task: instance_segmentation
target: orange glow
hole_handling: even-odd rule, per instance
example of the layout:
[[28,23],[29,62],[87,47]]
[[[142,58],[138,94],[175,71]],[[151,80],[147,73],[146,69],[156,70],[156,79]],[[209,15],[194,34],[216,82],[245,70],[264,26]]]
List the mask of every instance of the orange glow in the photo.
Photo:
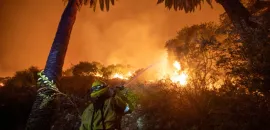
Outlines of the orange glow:
[[114,78],[124,79],[124,76],[118,73],[116,73],[111,77]]
[[128,72],[129,73],[127,74],[130,78],[133,74],[130,72]]
[[187,84],[187,80],[188,76],[185,72],[180,73],[182,74],[177,74],[170,77],[172,78],[170,78],[172,82],[177,83],[179,83],[181,85],[186,85]]
[[102,74],[98,73],[97,72],[94,76],[98,77],[102,77]]
[[181,66],[179,62],[177,61],[176,60],[173,64],[173,66],[174,66],[176,70],[174,72],[170,77],[170,80],[175,83],[178,83],[183,86],[187,84],[187,80],[188,76],[187,72],[183,71],[181,71]]
[[180,62],[176,61],[174,61],[172,65],[171,63],[170,65],[167,52],[166,52],[162,55],[161,56],[160,62],[157,66],[156,64],[157,70],[153,73],[151,74],[152,76],[157,75],[154,79],[155,80],[161,80],[169,78],[170,81],[171,79],[171,82],[178,84],[181,86],[184,86],[188,84],[188,71],[183,69],[181,66]]
[[125,75],[118,73],[112,74],[111,79],[115,79],[116,78],[120,79],[127,80],[133,75],[133,73],[129,71],[126,75]]
[[[75,64],[81,61],[98,61],[106,65],[116,63],[123,64],[127,63],[138,68],[142,68],[152,63],[154,63],[164,49],[164,42],[175,36],[177,31],[183,27],[212,21],[219,22],[219,15],[225,11],[220,4],[213,2],[214,10],[208,4],[202,5],[202,11],[198,10],[193,13],[186,14],[184,11],[176,11],[168,10],[162,5],[156,5],[154,0],[123,0],[118,2],[111,8],[109,12],[94,11],[86,7],[82,7],[73,28],[63,70],[69,69],[70,64]],[[2,27],[0,33],[0,77],[12,76],[15,71],[23,70],[33,65],[42,68],[44,67],[61,15],[65,7],[61,0],[27,0],[19,3],[14,0],[1,0],[1,4],[6,5],[1,10],[1,17],[0,22]],[[41,3],[47,3],[36,8],[32,8]],[[37,45],[35,41],[39,41]]]
[[[188,71],[182,69],[180,62],[176,61],[173,62],[173,64],[169,64],[168,59],[167,52],[165,52],[164,55],[161,55],[160,63],[159,61],[158,64],[156,64],[154,68],[152,68],[153,70],[150,69],[150,71],[145,71],[151,76],[147,77],[144,77],[144,80],[148,82],[159,80],[169,79],[171,82],[181,85],[179,86],[184,86],[188,84]],[[125,74],[117,72],[112,74],[109,78],[112,79],[118,79],[127,80],[131,78],[135,72],[129,71]],[[104,76],[98,73],[94,76],[100,77]]]
[[4,83],[0,83],[0,87],[3,87],[4,85]]
[[176,61],[173,63],[173,66],[178,70],[182,69],[181,68],[180,63]]

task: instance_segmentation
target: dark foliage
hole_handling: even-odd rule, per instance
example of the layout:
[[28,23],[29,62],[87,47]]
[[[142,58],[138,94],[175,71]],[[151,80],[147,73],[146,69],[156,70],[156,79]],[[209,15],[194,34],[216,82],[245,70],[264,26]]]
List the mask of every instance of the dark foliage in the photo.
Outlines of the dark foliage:
[[242,92],[238,90],[231,92],[227,91],[219,92],[211,90],[194,89],[186,87],[187,88],[182,88],[168,89],[168,84],[164,84],[160,83],[162,84],[156,85],[159,87],[154,87],[155,91],[150,87],[145,89],[149,90],[141,97],[140,104],[140,111],[142,123],[144,129],[151,129],[162,130],[166,129],[193,130],[207,130],[214,129],[225,130],[229,129],[240,130],[251,130],[256,129],[260,130],[269,129],[270,125],[267,123],[270,118],[269,107],[269,98],[263,97],[256,95],[249,95]]
[[34,87],[12,87],[6,86],[1,88],[0,89],[0,116],[1,124],[0,129],[19,130],[24,130],[27,119],[28,119],[31,108],[35,99],[36,91],[37,89]]
[[[165,7],[171,9],[172,7],[175,11],[179,10],[183,10],[187,13],[190,12],[194,12],[197,7],[198,7],[198,5],[201,10],[201,6],[204,2],[204,0],[158,0],[157,3],[158,4],[165,2],[163,3],[165,3]],[[208,4],[212,7],[212,0],[205,0]]]

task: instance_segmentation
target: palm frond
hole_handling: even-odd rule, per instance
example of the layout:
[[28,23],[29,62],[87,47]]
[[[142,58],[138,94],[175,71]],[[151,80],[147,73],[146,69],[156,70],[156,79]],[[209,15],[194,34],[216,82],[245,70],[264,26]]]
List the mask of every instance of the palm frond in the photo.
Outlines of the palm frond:
[[165,6],[170,9],[171,9],[171,8],[173,4],[173,0],[165,0]]
[[177,11],[178,7],[178,2],[179,2],[181,1],[174,0],[174,5],[173,3],[174,7],[174,10]]
[[78,2],[77,3],[81,5],[83,5],[81,4],[85,1],[83,0],[78,0]]
[[212,4],[212,0],[206,0],[206,1],[211,7],[212,8],[213,8]]
[[179,3],[178,4],[179,10],[183,10],[184,6],[184,4],[185,0],[178,0],[181,2]]
[[89,0],[90,2],[89,3],[91,9],[92,7],[94,12],[95,12],[97,3],[97,0]]
[[100,8],[102,12],[104,9],[104,0],[99,0]]
[[157,3],[158,4],[163,3],[165,1],[163,0],[158,0]]
[[[110,7],[110,4],[114,5],[116,0],[76,0],[76,4],[77,4],[79,10],[82,6],[83,5],[89,5],[91,9],[92,7],[95,12],[96,8],[98,1],[99,1],[101,11],[104,11],[104,6],[106,9],[106,11],[109,11]],[[73,1],[71,0],[61,0],[65,3],[63,4],[67,4],[67,2]]]
[[[169,9],[171,9],[173,7],[175,11],[179,10],[183,10],[187,13],[192,12],[194,12],[197,7],[199,6],[201,10],[201,4],[205,1],[203,0],[157,0],[157,4],[164,3],[165,3],[165,7]],[[212,9],[212,0],[206,0],[206,1],[211,7]]]
[[114,5],[114,1],[116,0],[111,0],[112,5]]
[[189,0],[187,0],[185,3],[185,7],[184,5],[185,9],[184,7],[186,13],[188,13],[190,9],[189,2]]
[[88,0],[84,0],[84,5],[86,5],[90,4],[90,1]]
[[106,10],[107,11],[109,11],[110,1],[111,0],[105,0]]
[[[96,0],[90,0],[90,6],[92,6]],[[87,1],[88,0],[86,0],[86,1]]]

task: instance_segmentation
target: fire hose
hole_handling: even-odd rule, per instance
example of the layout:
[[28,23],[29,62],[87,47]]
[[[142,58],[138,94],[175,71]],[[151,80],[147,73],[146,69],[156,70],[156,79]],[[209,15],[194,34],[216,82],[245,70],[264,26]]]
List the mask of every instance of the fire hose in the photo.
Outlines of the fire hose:
[[156,63],[154,64],[152,64],[142,70],[138,72],[138,74],[126,83],[122,85],[118,86],[115,87],[118,89],[123,91],[125,92],[123,92],[125,96],[126,96],[128,92],[127,89],[123,89],[128,86],[140,76],[147,70],[152,67],[156,64],[158,64]]

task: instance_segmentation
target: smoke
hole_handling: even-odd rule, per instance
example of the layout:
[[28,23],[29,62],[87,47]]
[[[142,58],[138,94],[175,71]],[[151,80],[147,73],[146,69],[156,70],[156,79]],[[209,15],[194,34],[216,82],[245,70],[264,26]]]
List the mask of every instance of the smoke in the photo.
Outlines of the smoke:
[[[214,9],[211,9],[209,5],[203,5],[201,10],[197,10],[194,14],[186,14],[182,11],[176,12],[172,10],[165,9],[163,4],[156,6],[156,0],[118,0],[115,6],[111,7],[109,12],[102,12],[98,10],[94,12],[89,7],[83,7],[78,14],[71,36],[70,43],[66,57],[64,69],[68,68],[72,64],[76,64],[80,61],[97,61],[106,65],[119,63],[122,64],[129,64],[135,67],[145,67],[159,60],[165,54],[164,44],[167,40],[175,36],[178,30],[186,26],[199,23],[213,21],[217,22],[219,17],[223,10],[221,6],[214,3]],[[0,76],[10,76],[16,71],[25,69],[32,65],[42,68],[44,67],[50,47],[54,37],[64,6],[61,0],[1,0],[0,7]]]

